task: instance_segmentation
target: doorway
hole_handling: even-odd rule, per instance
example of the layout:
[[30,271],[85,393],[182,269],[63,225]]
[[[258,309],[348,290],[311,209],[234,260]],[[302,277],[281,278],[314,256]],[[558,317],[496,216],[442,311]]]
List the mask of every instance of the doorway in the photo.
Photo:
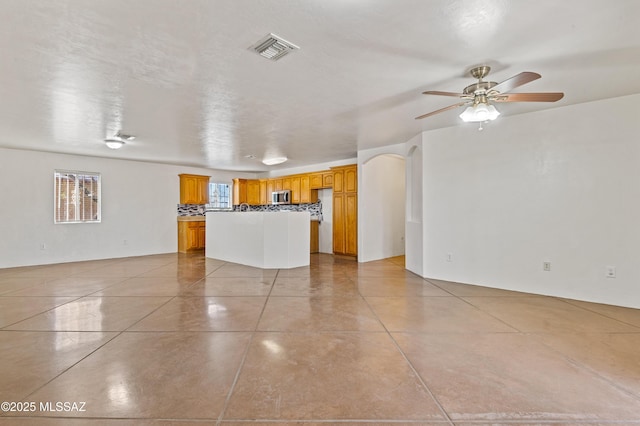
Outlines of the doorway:
[[401,256],[405,256],[406,186],[406,168],[404,156],[394,154],[382,154],[371,158],[361,165],[362,177],[359,193],[359,233],[361,237],[359,247],[359,261],[364,262]]

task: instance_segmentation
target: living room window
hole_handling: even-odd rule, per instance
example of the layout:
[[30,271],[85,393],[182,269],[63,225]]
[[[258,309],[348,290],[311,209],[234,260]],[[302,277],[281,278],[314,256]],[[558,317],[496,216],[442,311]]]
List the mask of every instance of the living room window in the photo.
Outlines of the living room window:
[[54,174],[54,223],[88,223],[101,221],[101,177],[99,173],[56,170]]

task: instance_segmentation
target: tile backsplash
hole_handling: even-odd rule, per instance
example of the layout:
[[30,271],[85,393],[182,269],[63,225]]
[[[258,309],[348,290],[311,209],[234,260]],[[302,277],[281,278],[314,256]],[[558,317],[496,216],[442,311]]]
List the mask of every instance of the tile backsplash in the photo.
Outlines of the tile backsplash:
[[292,204],[270,205],[261,205],[255,206],[247,205],[243,205],[243,210],[240,209],[240,206],[234,206],[233,211],[266,211],[264,212],[273,211],[309,211],[311,216],[320,220],[322,220],[322,204],[320,200],[314,203]]
[[177,212],[178,216],[205,216],[205,204],[177,204]]
[[[233,206],[233,211],[262,211],[268,212],[275,211],[309,211],[312,218],[322,220],[322,204],[320,200],[314,203],[293,204],[283,205],[261,205],[257,206],[243,205],[241,210],[241,206]],[[177,204],[177,212],[178,216],[204,216],[206,212],[206,205],[202,204]]]

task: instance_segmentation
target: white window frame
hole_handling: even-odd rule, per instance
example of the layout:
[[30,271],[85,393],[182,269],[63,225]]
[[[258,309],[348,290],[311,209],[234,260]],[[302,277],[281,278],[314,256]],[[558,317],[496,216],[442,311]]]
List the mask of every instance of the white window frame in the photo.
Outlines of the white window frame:
[[[215,181],[211,180],[209,184],[209,201],[208,210],[233,210],[233,185],[231,182],[219,181]],[[212,188],[217,185],[227,185],[229,189],[228,200],[228,206],[224,207],[220,207],[218,202],[218,205],[214,206],[214,197],[212,197]]]
[[[70,170],[60,170],[56,169],[54,173],[53,185],[54,195],[53,199],[54,203],[53,208],[54,224],[67,224],[90,223],[101,223],[101,208],[102,204],[101,189],[101,173]],[[58,214],[62,201],[60,196],[61,192],[57,184],[58,180],[66,176],[73,175],[74,177],[81,176],[88,176],[97,179],[97,201],[95,218],[86,219],[82,218],[81,210],[82,206],[78,199],[72,202],[66,204],[73,207],[75,219],[70,220],[68,214],[65,220],[59,220]],[[80,187],[80,182],[75,178],[72,191],[76,197]],[[67,192],[71,189],[68,185]]]

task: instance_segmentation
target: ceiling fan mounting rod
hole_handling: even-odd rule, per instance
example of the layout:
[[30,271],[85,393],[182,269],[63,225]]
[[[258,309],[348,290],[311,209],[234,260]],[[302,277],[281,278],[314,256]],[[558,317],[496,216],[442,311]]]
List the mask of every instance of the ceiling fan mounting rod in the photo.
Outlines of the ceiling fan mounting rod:
[[491,68],[488,66],[477,66],[479,67],[472,68],[469,72],[473,77],[481,81],[490,72]]

